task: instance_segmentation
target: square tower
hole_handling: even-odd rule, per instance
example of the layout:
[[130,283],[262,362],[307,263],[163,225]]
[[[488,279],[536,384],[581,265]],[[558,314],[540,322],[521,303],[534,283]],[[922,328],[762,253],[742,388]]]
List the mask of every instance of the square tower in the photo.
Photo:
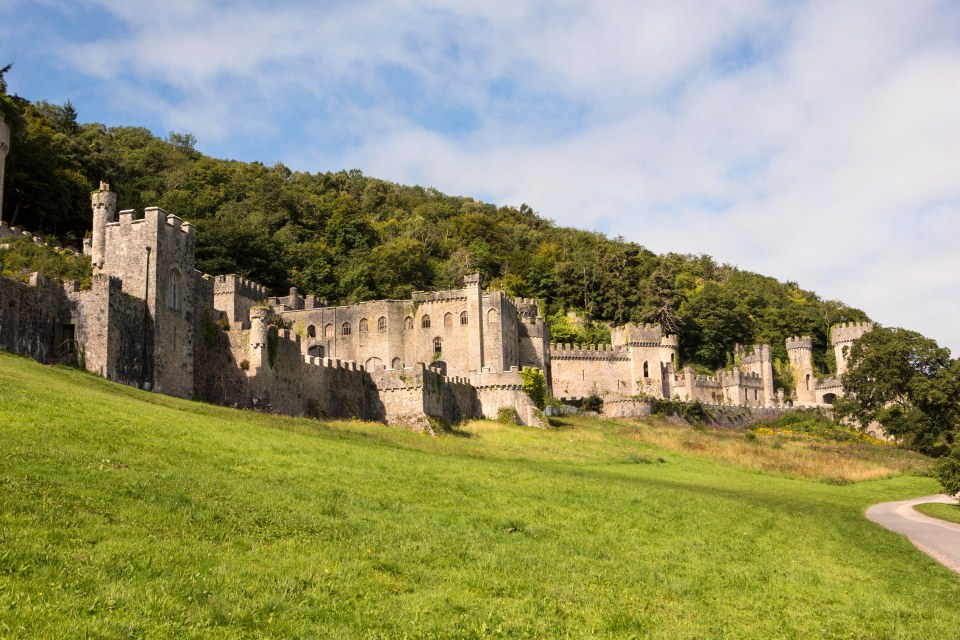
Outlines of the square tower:
[[195,228],[156,207],[146,209],[142,218],[137,219],[133,210],[121,211],[117,222],[112,221],[111,201],[106,201],[102,190],[94,194],[94,262],[100,273],[122,280],[122,293],[143,301],[141,360],[141,384],[158,392],[181,397],[193,397],[195,285]]

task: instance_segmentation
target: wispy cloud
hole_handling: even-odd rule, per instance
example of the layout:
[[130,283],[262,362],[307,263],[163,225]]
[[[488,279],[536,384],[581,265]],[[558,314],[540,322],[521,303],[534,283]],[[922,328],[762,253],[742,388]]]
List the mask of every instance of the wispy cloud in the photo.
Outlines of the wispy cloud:
[[960,6],[948,0],[853,2],[730,0],[719,2],[509,2],[454,0],[277,3],[83,0],[69,5],[17,2],[0,17],[29,25],[18,31],[0,29],[0,38],[36,58],[37,69],[64,69],[84,80],[73,99],[84,118],[141,122],[143,117],[160,129],[191,130],[209,152],[317,170],[357,167],[372,175],[513,204],[527,203],[560,223],[597,228],[634,239],[658,251],[704,252],[741,266],[781,277],[863,308],[884,323],[919,329],[960,352],[960,334],[951,319],[960,313],[960,254],[953,249],[960,231],[960,126]]

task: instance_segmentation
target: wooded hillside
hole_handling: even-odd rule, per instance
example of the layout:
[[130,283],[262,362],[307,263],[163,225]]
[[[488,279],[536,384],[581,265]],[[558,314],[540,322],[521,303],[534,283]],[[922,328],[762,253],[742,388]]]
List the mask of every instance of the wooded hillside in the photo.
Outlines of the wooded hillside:
[[[197,225],[198,269],[213,274],[233,272],[255,280],[280,293],[290,285],[334,303],[409,296],[412,290],[458,286],[463,275],[479,271],[487,285],[543,301],[555,342],[601,343],[609,338],[605,323],[654,322],[681,336],[681,361],[712,369],[730,364],[730,352],[736,343],[770,342],[775,359],[785,361],[784,338],[793,335],[812,335],[816,366],[825,374],[833,369],[832,355],[827,348],[832,323],[868,320],[865,313],[837,301],[824,300],[799,286],[718,263],[706,255],[655,254],[639,244],[593,232],[557,226],[525,204],[501,206],[444,194],[430,187],[399,185],[363,175],[359,170],[310,173],[293,171],[281,164],[272,166],[211,158],[196,150],[194,136],[172,132],[163,140],[142,127],[80,123],[75,108],[2,95],[4,111],[13,128],[2,219],[12,225],[57,236],[76,245],[90,227],[90,192],[105,179],[118,194],[120,210],[158,206]],[[586,323],[569,321],[566,312],[575,311]]]

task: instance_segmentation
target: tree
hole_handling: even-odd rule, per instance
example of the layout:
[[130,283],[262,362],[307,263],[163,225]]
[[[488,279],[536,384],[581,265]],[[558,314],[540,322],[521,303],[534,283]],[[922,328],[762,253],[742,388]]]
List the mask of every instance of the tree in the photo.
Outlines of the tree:
[[934,474],[940,483],[945,493],[955,496],[960,494],[960,444],[955,444],[948,455],[940,459],[934,467]]
[[953,439],[960,417],[960,361],[951,361],[949,350],[938,346],[936,342],[915,332],[897,328],[875,328],[854,342],[851,348],[848,363],[849,370],[841,377],[847,396],[836,403],[835,410],[838,417],[854,419],[864,427],[873,422],[879,423],[888,434],[898,438],[910,447],[927,454],[942,454]]

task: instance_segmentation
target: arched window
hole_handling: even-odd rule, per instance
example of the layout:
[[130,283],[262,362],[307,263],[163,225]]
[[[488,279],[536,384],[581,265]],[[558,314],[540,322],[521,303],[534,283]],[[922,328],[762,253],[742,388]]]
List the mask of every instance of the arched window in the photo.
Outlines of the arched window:
[[498,313],[496,309],[490,309],[487,315],[488,323],[493,323],[497,322],[498,318]]
[[452,327],[453,325],[453,314],[448,312],[444,316],[443,323],[445,328],[446,327]]
[[460,314],[460,325],[467,325],[468,323],[468,315],[467,311],[462,311]]
[[381,359],[377,357],[371,357],[366,361],[365,366],[365,371],[371,372],[378,371],[384,369],[383,363]]
[[364,318],[359,321],[359,326],[358,328],[359,332],[363,333],[368,332],[368,322],[366,318]]
[[324,357],[325,353],[324,346],[322,345],[313,345],[308,348],[308,355],[315,357],[320,357],[320,358]]
[[405,319],[405,328],[408,330],[412,330],[414,327],[414,321],[412,317],[408,316]]
[[175,310],[180,310],[182,305],[181,277],[178,271],[172,270],[169,275],[167,303],[169,308]]
[[810,382],[811,376],[812,375],[808,374],[805,377],[805,384],[806,390],[810,390]]
[[400,358],[399,357],[395,357],[392,361],[392,368],[395,369],[401,369],[403,368],[403,364]]
[[435,337],[433,341],[434,351],[434,355],[437,356],[442,353],[442,339],[439,337]]
[[645,361],[643,365],[643,377],[645,378],[649,378],[649,366],[648,362]]
[[316,336],[316,327],[312,324],[307,326],[307,334],[309,338],[315,338]]
[[351,326],[349,322],[345,322],[342,324],[341,335],[345,336],[350,335],[351,335]]
[[381,316],[378,320],[378,326],[377,324],[378,331],[382,331],[386,330],[387,324],[387,320],[386,318]]
[[421,327],[424,328],[430,328],[431,326],[431,320],[429,315],[424,315],[421,319]]
[[324,328],[324,338],[332,338],[334,335],[334,327],[332,323],[328,323]]

